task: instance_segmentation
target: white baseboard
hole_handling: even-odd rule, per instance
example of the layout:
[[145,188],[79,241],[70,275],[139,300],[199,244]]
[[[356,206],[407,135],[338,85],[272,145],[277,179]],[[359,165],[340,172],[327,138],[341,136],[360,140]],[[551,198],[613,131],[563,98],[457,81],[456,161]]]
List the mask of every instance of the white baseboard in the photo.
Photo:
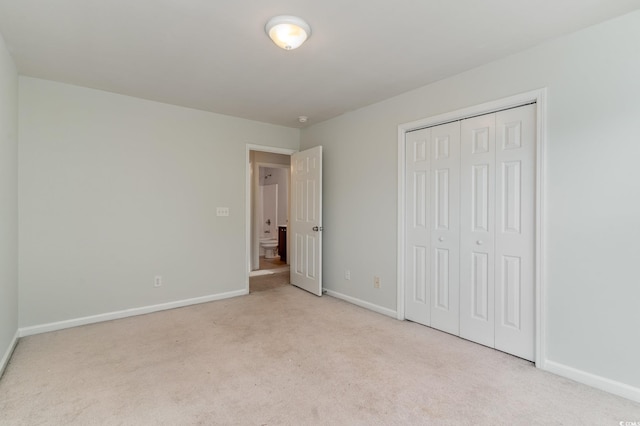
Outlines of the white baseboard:
[[1,378],[7,366],[15,348],[17,344],[19,336],[19,331],[17,330],[9,346],[0,361],[0,378]]
[[639,388],[599,376],[558,363],[547,359],[544,364],[544,369],[550,372],[596,388],[640,403],[640,388]]
[[248,294],[248,290],[244,289],[236,291],[211,295],[171,302],[143,307],[126,309],[119,311],[101,314],[73,319],[40,325],[25,327],[19,329],[19,336],[23,337],[53,331],[95,323],[107,321],[140,315],[192,305],[240,296]]
[[329,289],[325,289],[327,295],[346,301],[353,304],[387,316],[397,319],[397,311],[386,308],[349,296],[343,294]]

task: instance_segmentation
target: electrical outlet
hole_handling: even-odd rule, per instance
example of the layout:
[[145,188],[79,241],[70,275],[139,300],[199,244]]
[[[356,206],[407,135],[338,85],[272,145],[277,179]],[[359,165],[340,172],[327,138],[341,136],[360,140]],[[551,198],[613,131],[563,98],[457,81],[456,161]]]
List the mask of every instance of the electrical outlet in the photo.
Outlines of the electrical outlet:
[[381,288],[381,284],[380,277],[376,276],[374,276],[373,283],[373,285],[375,289],[379,289]]
[[217,208],[216,212],[217,216],[229,216],[230,212],[228,207],[217,207]]
[[351,272],[350,270],[346,270],[344,276],[345,280],[351,280]]
[[154,283],[154,287],[158,287],[162,286],[162,276],[158,276],[160,275],[156,276],[155,275]]

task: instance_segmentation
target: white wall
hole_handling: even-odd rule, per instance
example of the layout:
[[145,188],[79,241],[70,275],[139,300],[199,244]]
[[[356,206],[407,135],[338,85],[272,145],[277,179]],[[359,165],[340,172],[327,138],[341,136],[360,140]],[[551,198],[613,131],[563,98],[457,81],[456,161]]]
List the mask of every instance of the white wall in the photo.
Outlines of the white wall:
[[289,168],[271,168],[267,167],[263,169],[267,175],[272,175],[266,179],[260,179],[260,185],[274,184],[278,184],[278,222],[275,226],[286,225],[288,222],[288,196],[289,192],[288,185]]
[[[637,361],[640,350],[638,301],[640,297],[640,280],[637,265],[640,255],[640,167],[640,54],[640,15],[639,11],[539,46],[530,50],[302,130],[301,149],[324,145],[324,285],[331,290],[394,310],[396,306],[396,287],[397,125],[543,87],[548,87],[547,219],[547,263],[548,359],[563,366],[578,369],[583,376],[593,375],[640,388],[640,369]],[[372,275],[381,275],[382,289],[373,290]],[[343,280],[344,271],[351,269],[352,281]]]
[[[298,149],[299,130],[245,120],[27,77],[20,77],[20,202],[20,326],[24,327],[197,297],[244,290],[246,281],[245,250],[245,157],[247,143]],[[230,217],[216,217],[217,206],[230,208]],[[154,275],[163,275],[163,287],[153,288]]]
[[4,40],[0,34],[0,376],[11,349],[18,327],[18,199],[17,195],[18,185],[18,78],[16,68],[5,45]]
[[260,224],[259,231],[262,238],[274,238],[277,234],[277,198],[278,190],[277,185],[260,185],[261,199],[261,207],[258,208],[262,213],[260,219]]

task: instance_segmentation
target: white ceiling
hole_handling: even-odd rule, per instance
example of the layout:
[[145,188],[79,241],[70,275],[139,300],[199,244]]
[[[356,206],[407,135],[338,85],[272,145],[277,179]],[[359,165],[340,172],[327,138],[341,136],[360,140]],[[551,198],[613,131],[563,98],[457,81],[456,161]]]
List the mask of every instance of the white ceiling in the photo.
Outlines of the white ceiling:
[[[298,115],[309,115],[309,125],[393,96],[522,50],[547,40],[640,8],[639,0],[252,0],[0,0],[0,30],[21,74],[47,79],[291,127],[301,127],[297,120]],[[264,25],[269,18],[281,14],[293,14],[304,18],[312,26],[312,37],[300,48],[291,52],[278,49],[264,33]]]

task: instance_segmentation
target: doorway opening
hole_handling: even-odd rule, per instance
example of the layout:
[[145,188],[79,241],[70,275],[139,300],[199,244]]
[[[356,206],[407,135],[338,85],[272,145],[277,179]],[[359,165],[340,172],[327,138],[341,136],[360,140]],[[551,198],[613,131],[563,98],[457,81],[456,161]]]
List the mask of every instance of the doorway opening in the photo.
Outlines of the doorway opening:
[[[259,163],[265,163],[267,167],[275,165],[287,167],[284,163],[288,160],[290,181],[288,195],[288,212],[289,222],[282,227],[286,236],[279,238],[278,243],[286,242],[286,263],[291,265],[288,284],[292,284],[317,296],[323,296],[322,281],[322,146],[316,146],[300,152],[288,149],[246,144],[246,152],[245,220],[246,226],[246,268],[245,295],[250,293],[250,276],[252,271],[260,268],[260,234],[268,234],[262,223],[255,225],[257,213],[253,206],[257,205],[258,183],[260,176]],[[268,249],[276,247],[273,243],[261,246],[265,249],[265,258]],[[274,160],[273,154],[281,154],[285,156],[278,161]]]
[[261,146],[248,146],[247,205],[248,205],[247,230],[247,291],[251,293],[267,290],[290,284],[290,271],[287,250],[289,245],[287,232],[290,208],[290,172],[291,154],[295,151]]

